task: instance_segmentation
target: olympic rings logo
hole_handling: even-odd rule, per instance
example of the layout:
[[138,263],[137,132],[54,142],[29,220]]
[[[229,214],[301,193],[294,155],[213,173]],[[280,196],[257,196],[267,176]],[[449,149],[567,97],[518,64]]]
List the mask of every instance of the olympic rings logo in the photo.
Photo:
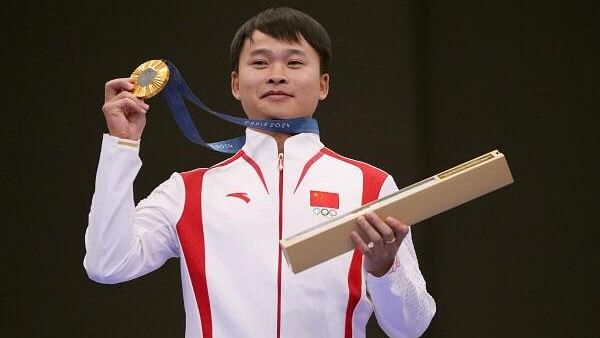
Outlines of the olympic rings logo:
[[321,208],[316,207],[314,208],[313,209],[313,214],[319,217],[326,218],[330,219],[337,216],[337,210],[333,209]]

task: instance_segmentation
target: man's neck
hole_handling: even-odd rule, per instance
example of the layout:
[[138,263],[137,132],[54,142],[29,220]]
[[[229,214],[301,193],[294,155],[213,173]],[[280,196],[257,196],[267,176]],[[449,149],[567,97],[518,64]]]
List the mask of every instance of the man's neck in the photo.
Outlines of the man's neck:
[[280,133],[263,130],[259,129],[255,129],[253,128],[252,130],[268,135],[274,138],[277,144],[278,152],[279,153],[283,153],[284,151],[284,144],[285,140],[291,136],[290,134]]

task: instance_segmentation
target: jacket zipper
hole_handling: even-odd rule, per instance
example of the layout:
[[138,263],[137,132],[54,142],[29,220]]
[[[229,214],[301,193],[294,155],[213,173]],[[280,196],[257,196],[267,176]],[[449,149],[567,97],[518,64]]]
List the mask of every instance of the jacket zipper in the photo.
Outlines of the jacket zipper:
[[[280,338],[281,334],[281,285],[282,277],[281,279],[282,263],[282,252],[280,247],[278,245],[278,253],[277,292],[277,338]],[[283,208],[282,210],[283,202],[283,162],[284,156],[283,152],[278,154],[279,184],[279,233],[278,237],[280,241],[282,238],[283,216]]]

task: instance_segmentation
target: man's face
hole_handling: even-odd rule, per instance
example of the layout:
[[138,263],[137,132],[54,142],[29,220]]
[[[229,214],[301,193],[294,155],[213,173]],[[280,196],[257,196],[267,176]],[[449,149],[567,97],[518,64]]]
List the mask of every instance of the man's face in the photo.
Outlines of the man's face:
[[231,72],[231,84],[233,96],[240,101],[247,116],[252,119],[286,119],[312,116],[319,101],[326,98],[329,88],[329,74],[320,74],[320,59],[318,54],[302,37],[299,43],[289,43],[280,41],[259,31],[255,31],[250,39],[246,40],[240,55],[239,70]]

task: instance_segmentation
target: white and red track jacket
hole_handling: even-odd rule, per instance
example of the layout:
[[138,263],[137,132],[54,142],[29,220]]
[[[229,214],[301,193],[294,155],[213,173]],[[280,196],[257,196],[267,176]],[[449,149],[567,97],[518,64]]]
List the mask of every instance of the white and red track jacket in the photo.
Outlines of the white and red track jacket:
[[397,190],[391,176],[367,164],[343,157],[324,147],[316,134],[299,134],[285,140],[285,154],[279,154],[273,137],[248,129],[244,148],[227,160],[210,168],[174,174],[135,207],[133,195],[133,182],[141,165],[137,144],[110,136],[104,136],[86,236],[86,253],[84,265],[91,279],[103,283],[117,283],[133,279],[156,269],[171,257],[180,257],[182,283],[186,316],[186,337],[258,337],[262,338],[321,337],[365,337],[366,323],[374,311],[381,327],[390,337],[414,337],[424,333],[435,312],[435,305],[419,269],[410,234],[403,241],[392,269],[379,279],[364,271],[360,251],[348,253],[297,274],[291,273],[279,248],[279,240]]

